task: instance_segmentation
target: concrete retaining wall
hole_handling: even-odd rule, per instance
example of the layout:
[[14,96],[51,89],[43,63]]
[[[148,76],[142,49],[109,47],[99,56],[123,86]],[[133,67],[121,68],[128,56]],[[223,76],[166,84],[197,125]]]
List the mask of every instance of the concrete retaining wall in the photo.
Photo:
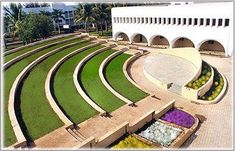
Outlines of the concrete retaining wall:
[[214,104],[220,101],[224,95],[226,91],[228,83],[227,85],[227,81],[225,77],[222,73],[218,73],[222,76],[224,83],[224,85],[220,93],[215,99],[211,101],[207,101],[199,99],[195,102],[197,102],[203,104]]
[[104,76],[103,71],[107,63],[111,62],[109,61],[111,60],[117,56],[123,53],[123,52],[129,50],[124,48],[122,49],[121,50],[114,53],[107,57],[101,64],[99,70],[99,76],[102,82],[107,89],[114,95],[120,99],[124,102],[128,104],[129,105],[133,104],[133,102],[127,98],[123,96],[115,90],[112,87],[106,80]]
[[3,69],[5,70],[17,62],[25,58],[38,52],[48,48],[54,46],[58,44],[62,44],[74,39],[86,37],[87,36],[80,35],[77,37],[72,37],[72,38],[57,42],[46,45],[35,49],[31,51],[25,53],[16,57],[9,61],[4,64]]
[[108,146],[114,142],[114,140],[116,140],[120,138],[122,136],[127,133],[129,125],[129,123],[128,122],[124,122],[124,123],[120,125],[111,131],[110,131],[100,138],[98,139],[98,143],[94,146],[97,148],[104,148]]
[[143,55],[144,54],[138,53],[137,53],[128,59],[126,61],[123,66],[123,72],[125,76],[133,85],[142,90],[144,89],[140,87],[129,75],[127,71],[128,70],[128,66],[133,62]]
[[175,100],[174,99],[168,103],[158,110],[156,112],[155,110],[154,119],[158,119],[168,111],[175,106]]
[[153,120],[155,112],[156,111],[152,110],[150,111],[138,119],[134,122],[130,124],[130,127],[128,132],[131,133],[133,133],[144,126],[146,124],[152,120]]
[[15,97],[19,85],[24,78],[27,73],[35,66],[41,62],[43,60],[52,55],[69,47],[71,47],[77,44],[81,43],[81,41],[79,42],[77,42],[70,44],[64,46],[56,49],[41,56],[35,60],[22,70],[21,72],[16,78],[10,90],[8,105],[8,112],[11,123],[12,126],[17,139],[17,142],[15,147],[25,147],[22,145],[25,145],[26,141],[26,139],[22,131],[16,116],[15,109],[15,101],[17,101]]
[[83,97],[85,101],[89,104],[102,115],[102,114],[106,114],[106,111],[105,111],[99,106],[85,93],[77,79],[78,74],[81,70],[83,66],[83,64],[84,64],[91,58],[97,54],[107,50],[111,48],[112,47],[114,46],[112,44],[111,46],[102,48],[90,54],[81,60],[78,65],[77,65],[73,74],[73,80],[77,90],[79,94]]
[[54,76],[56,71],[63,62],[64,62],[73,56],[79,53],[80,52],[92,47],[96,46],[100,44],[98,41],[97,43],[88,45],[79,49],[76,50],[65,56],[61,59],[52,67],[48,73],[45,84],[45,93],[47,98],[49,102],[49,103],[54,111],[65,125],[66,128],[72,127],[73,125],[72,120],[71,122],[67,116],[63,113],[57,104],[52,95],[51,88],[51,84],[52,76]]
[[21,51],[20,50],[29,46],[33,46],[37,44],[39,44],[49,40],[53,40],[58,39],[64,37],[66,37],[72,35],[78,35],[82,33],[72,33],[70,34],[65,34],[61,35],[46,39],[35,42],[25,45],[19,47],[5,52],[3,55],[4,56],[8,55],[17,51]]

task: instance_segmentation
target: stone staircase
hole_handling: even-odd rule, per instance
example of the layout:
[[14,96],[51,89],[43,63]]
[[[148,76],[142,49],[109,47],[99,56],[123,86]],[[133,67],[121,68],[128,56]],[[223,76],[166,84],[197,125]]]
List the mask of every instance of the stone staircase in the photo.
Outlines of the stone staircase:
[[181,95],[181,86],[173,83],[168,89],[169,91],[175,93],[179,95]]
[[71,136],[72,134],[73,138],[75,138],[77,141],[82,142],[87,139],[85,138],[87,137],[85,137],[79,132],[74,128],[68,128],[67,130],[70,134]]

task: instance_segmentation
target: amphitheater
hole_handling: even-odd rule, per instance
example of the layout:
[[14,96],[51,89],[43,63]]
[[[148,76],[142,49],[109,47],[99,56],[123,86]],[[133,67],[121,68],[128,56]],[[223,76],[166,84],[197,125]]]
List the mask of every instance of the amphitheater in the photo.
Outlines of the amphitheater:
[[[231,69],[223,68],[231,66],[231,58],[222,58],[204,55],[202,56],[196,48],[180,48],[162,49],[133,45],[123,45],[115,41],[100,39],[88,34],[74,33],[54,37],[4,52],[4,62],[3,66],[4,80],[3,94],[4,110],[3,145],[8,148],[62,148],[66,149],[93,148],[110,148],[127,135],[135,136],[147,123],[156,120],[183,131],[167,147],[158,143],[154,143],[139,136],[135,137],[156,148],[176,148],[180,147],[193,148],[204,148],[215,147],[228,148],[232,147],[232,142],[223,140],[232,140],[232,130],[231,117],[232,109],[231,88],[228,84],[232,81]],[[187,128],[162,119],[161,118],[174,108],[183,111],[193,118],[194,123]]]

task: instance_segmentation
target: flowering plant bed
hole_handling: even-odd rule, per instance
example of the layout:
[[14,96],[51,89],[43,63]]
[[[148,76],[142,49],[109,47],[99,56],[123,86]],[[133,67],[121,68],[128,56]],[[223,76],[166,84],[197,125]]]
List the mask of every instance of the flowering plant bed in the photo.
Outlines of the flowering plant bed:
[[222,90],[224,85],[224,81],[222,75],[214,68],[213,67],[214,71],[214,77],[213,81],[214,79],[212,86],[208,92],[205,92],[207,93],[198,99],[200,99],[210,101],[214,100],[220,93]]
[[183,130],[179,128],[174,127],[163,123],[159,121],[155,121],[155,122],[144,130],[139,133],[138,135],[144,138],[157,143],[160,143],[162,146],[167,147],[183,132]]
[[212,72],[210,67],[207,63],[203,61],[202,64],[202,70],[200,75],[197,80],[190,82],[185,86],[191,88],[193,89],[197,89],[196,90],[203,86],[210,78],[211,76],[211,72]]
[[112,147],[112,149],[122,149],[133,148],[137,148],[141,149],[142,148],[156,148],[155,146],[148,144],[142,141],[131,135],[128,136],[119,142],[119,143]]
[[171,109],[163,115],[160,119],[168,122],[173,123],[180,126],[187,128],[188,128],[192,127],[195,122],[195,120],[193,116],[183,111],[176,108],[173,108]]

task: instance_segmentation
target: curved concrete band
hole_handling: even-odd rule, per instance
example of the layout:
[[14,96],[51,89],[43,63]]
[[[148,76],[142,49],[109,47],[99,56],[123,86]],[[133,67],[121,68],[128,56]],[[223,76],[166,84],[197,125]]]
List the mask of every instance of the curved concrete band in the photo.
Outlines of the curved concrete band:
[[143,55],[145,55],[139,52],[137,53],[125,61],[124,65],[123,66],[123,72],[125,76],[133,85],[142,90],[146,92],[146,93],[150,93],[148,91],[140,87],[130,76],[127,71],[128,70],[128,66],[133,62]]
[[26,139],[22,131],[19,123],[16,116],[15,109],[15,102],[17,101],[15,97],[18,87],[25,76],[32,68],[38,64],[43,60],[52,55],[69,47],[71,47],[82,42],[88,41],[89,40],[85,40],[81,41],[66,45],[62,47],[56,49],[41,56],[35,60],[22,70],[21,72],[16,78],[10,90],[8,105],[8,112],[12,127],[13,127],[14,132],[17,139],[17,142],[14,147],[24,147],[26,144]]
[[79,94],[83,97],[85,101],[89,104],[102,115],[106,114],[106,111],[104,110],[99,106],[85,93],[77,79],[78,74],[81,70],[84,63],[85,64],[87,60],[88,60],[99,53],[100,53],[114,47],[114,45],[110,45],[110,46],[102,48],[90,54],[80,61],[78,65],[77,65],[73,74],[73,80],[77,90]]
[[61,35],[46,39],[35,42],[25,45],[22,46],[11,50],[5,52],[3,55],[4,56],[8,55],[17,51],[20,51],[20,49],[30,46],[34,46],[34,45],[42,43],[49,40],[55,40],[60,38],[65,37],[72,35],[78,35],[82,33],[70,33],[72,34],[67,34]]
[[74,56],[79,53],[85,50],[98,45],[102,44],[102,42],[97,42],[93,44],[91,44],[76,50],[70,53],[59,60],[50,70],[47,76],[45,84],[45,90],[46,96],[49,102],[49,103],[54,111],[65,125],[66,128],[71,128],[73,126],[73,122],[63,113],[58,105],[54,99],[54,98],[51,91],[51,87],[50,82],[51,84],[52,77],[60,66],[60,65],[73,56]]
[[101,64],[99,70],[99,75],[102,82],[107,89],[113,93],[113,94],[124,102],[128,104],[129,105],[133,104],[133,102],[128,99],[127,98],[123,96],[115,90],[112,87],[106,80],[103,73],[105,67],[108,62],[117,56],[123,53],[123,52],[129,50],[126,48],[125,48],[121,49],[121,50],[114,53],[107,57]]
[[49,44],[35,49],[31,51],[25,53],[14,58],[7,62],[3,65],[3,69],[5,70],[17,62],[31,55],[43,50],[56,45],[58,44],[62,44],[74,39],[86,37],[87,36],[80,35],[79,36],[70,38],[65,40]]

